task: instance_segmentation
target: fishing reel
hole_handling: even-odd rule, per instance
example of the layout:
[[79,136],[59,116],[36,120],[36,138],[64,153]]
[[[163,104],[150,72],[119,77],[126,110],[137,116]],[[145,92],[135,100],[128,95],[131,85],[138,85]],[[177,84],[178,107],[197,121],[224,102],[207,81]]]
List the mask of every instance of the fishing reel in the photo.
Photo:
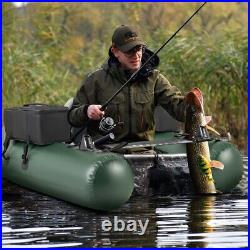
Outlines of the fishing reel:
[[114,121],[111,117],[103,117],[100,122],[99,125],[99,129],[103,137],[100,138],[95,141],[93,141],[91,136],[86,134],[87,135],[83,135],[80,144],[79,149],[84,151],[88,150],[92,151],[97,150],[97,148],[108,141],[113,141],[115,137],[113,133],[111,133],[111,131],[116,125]]
[[100,122],[99,125],[99,129],[103,134],[107,134],[111,132],[109,131],[112,131],[116,125],[113,119],[114,118],[108,117],[103,117]]

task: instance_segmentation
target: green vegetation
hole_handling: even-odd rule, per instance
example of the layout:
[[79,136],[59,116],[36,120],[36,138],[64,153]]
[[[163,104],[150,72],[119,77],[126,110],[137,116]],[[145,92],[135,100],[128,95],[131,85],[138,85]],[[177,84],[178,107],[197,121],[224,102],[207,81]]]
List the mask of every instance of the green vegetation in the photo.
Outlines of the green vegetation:
[[[3,3],[3,46],[2,50],[3,69],[2,92],[3,107],[19,106],[27,103],[40,102],[38,103],[64,104],[68,98],[74,95],[85,74],[99,66],[106,60],[112,34],[115,27],[121,24],[133,24],[139,26],[150,49],[155,50],[185,21],[201,3],[184,3],[175,3],[31,3],[22,8],[16,8],[10,3]],[[243,150],[247,151],[247,118],[248,114],[247,75],[248,66],[247,3],[208,3],[202,10],[159,55],[161,60],[160,70],[169,79],[172,84],[176,85],[185,93],[195,86],[200,88],[204,94],[206,114],[213,116],[213,126],[225,135],[229,130],[235,142]]]

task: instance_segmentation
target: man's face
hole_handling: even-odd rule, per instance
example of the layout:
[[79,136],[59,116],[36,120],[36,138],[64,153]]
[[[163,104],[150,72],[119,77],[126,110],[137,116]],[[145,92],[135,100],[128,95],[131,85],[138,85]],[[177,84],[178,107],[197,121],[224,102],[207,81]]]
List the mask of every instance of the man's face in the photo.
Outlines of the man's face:
[[133,71],[135,71],[139,69],[141,65],[141,61],[143,52],[144,51],[144,47],[140,45],[139,45],[127,52],[123,52],[117,48],[112,47],[112,51],[115,56],[121,64],[123,68]]

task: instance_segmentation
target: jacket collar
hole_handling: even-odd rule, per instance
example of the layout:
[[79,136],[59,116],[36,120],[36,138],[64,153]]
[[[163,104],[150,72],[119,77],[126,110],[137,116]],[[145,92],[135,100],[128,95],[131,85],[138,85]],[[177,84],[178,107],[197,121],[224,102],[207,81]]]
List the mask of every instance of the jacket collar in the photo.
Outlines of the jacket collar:
[[[102,65],[102,67],[106,72],[111,74],[114,77],[120,81],[121,83],[125,83],[131,75],[125,70],[120,67],[120,64],[114,56],[112,54],[110,49],[109,51],[109,55],[110,55],[106,62]],[[159,56],[155,55],[139,73],[132,81],[137,81],[144,80],[150,76],[155,68],[157,68],[160,62]],[[152,50],[146,49],[144,54],[143,55],[142,60],[142,64],[144,64],[153,54]]]

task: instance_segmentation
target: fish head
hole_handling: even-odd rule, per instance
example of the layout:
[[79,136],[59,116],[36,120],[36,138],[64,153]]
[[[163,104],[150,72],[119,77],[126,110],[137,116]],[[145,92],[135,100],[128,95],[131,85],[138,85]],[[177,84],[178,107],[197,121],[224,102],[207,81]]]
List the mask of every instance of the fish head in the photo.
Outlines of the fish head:
[[204,105],[202,93],[200,89],[198,88],[194,88],[186,95],[185,99],[187,106],[187,108],[190,108],[194,113],[197,112],[204,113],[203,106]]
[[185,132],[190,135],[186,137],[188,138],[199,137],[201,127],[205,127],[206,125],[207,124],[203,106],[204,102],[203,101],[203,97],[200,89],[196,88],[194,88],[186,95],[185,99],[186,105],[186,115],[185,128]]

